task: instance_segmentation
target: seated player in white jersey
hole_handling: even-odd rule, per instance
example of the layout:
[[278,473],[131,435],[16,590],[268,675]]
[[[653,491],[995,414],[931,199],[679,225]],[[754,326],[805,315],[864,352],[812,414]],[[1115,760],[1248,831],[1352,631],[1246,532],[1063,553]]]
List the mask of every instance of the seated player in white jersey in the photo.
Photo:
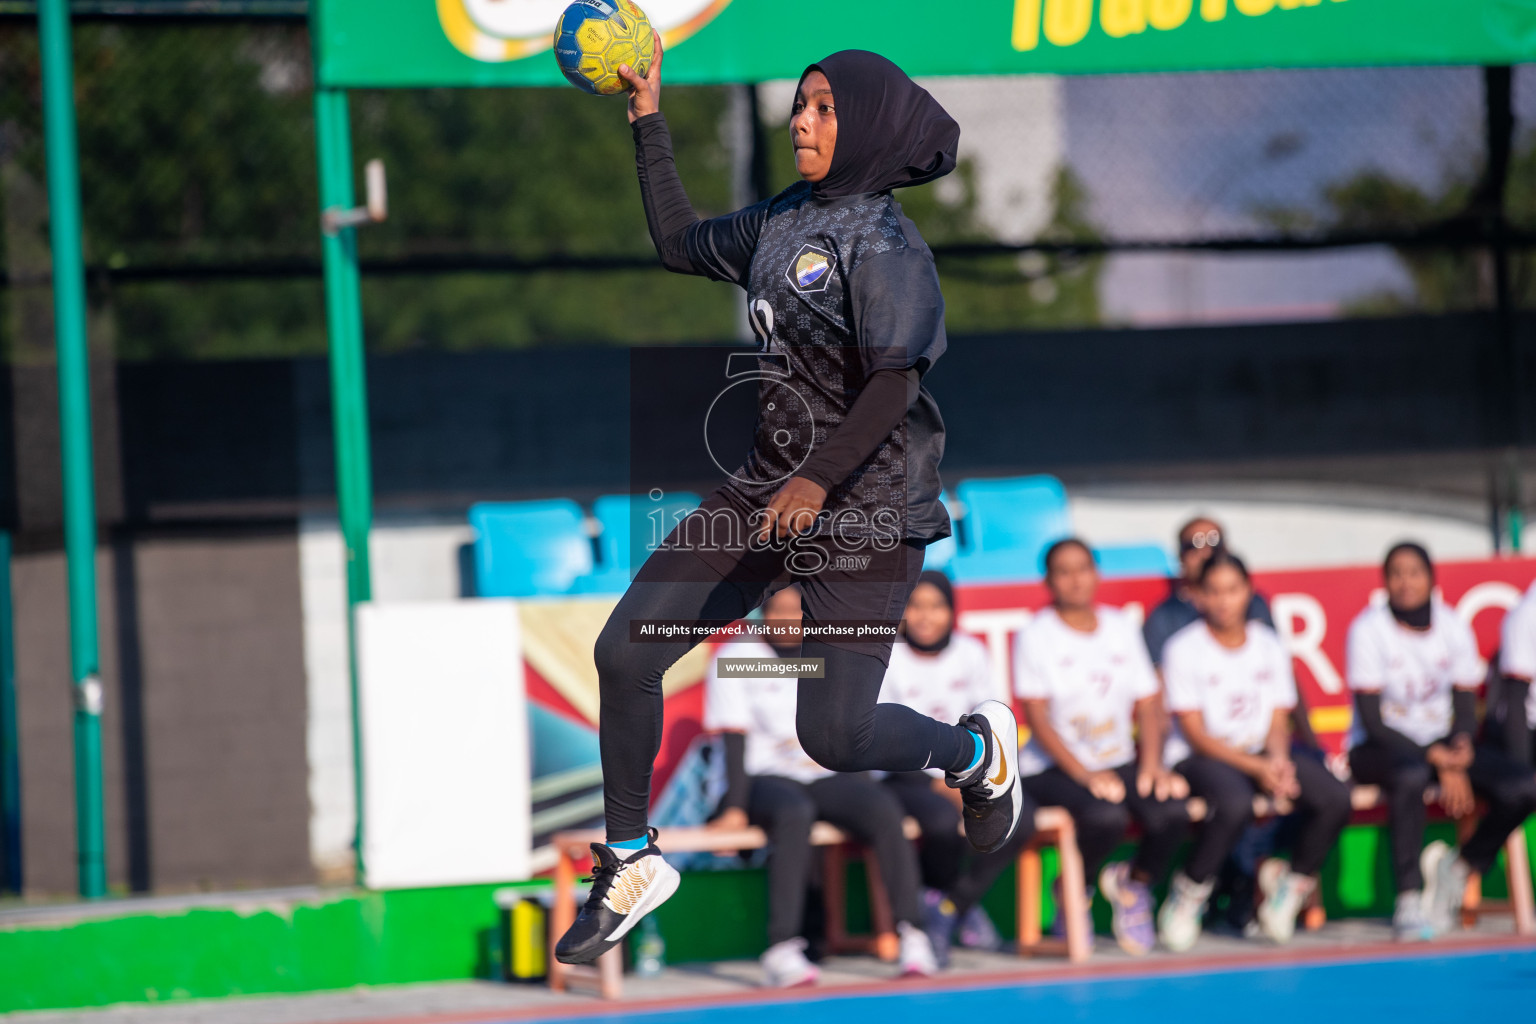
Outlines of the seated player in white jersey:
[[1260,871],[1259,886],[1265,897],[1256,915],[1262,931],[1277,943],[1292,938],[1297,915],[1317,885],[1317,876],[1352,813],[1348,788],[1313,756],[1292,757],[1289,720],[1298,700],[1290,656],[1271,627],[1245,619],[1253,588],[1242,560],[1221,548],[1207,562],[1200,574],[1201,619],[1176,633],[1165,647],[1163,666],[1168,704],[1191,754],[1174,767],[1209,808],[1187,863],[1174,877],[1159,917],[1159,937],[1170,950],[1186,950],[1197,941],[1217,870],[1253,820],[1253,798],[1261,792],[1296,811],[1298,826],[1289,869]]
[[[1347,679],[1356,701],[1356,719],[1349,735],[1351,768],[1356,781],[1381,786],[1389,800],[1394,869],[1398,891],[1393,929],[1404,942],[1427,938],[1450,928],[1460,907],[1469,872],[1487,872],[1511,830],[1536,809],[1536,776],[1498,750],[1472,744],[1476,728],[1476,690],[1483,677],[1475,636],[1455,611],[1434,596],[1434,570],[1427,551],[1416,543],[1400,543],[1390,550],[1382,568],[1389,601],[1385,606],[1367,606],[1350,626],[1347,644]],[[1423,846],[1426,811],[1423,798],[1426,787],[1438,781],[1441,806],[1455,819],[1471,814],[1478,796],[1487,802],[1487,814],[1459,852],[1439,841]]]
[[1489,720],[1485,727],[1506,755],[1519,764],[1536,767],[1536,664],[1536,582],[1533,582],[1516,606],[1507,612],[1502,623],[1497,692],[1489,695],[1488,710]]
[[[1137,625],[1120,610],[1095,604],[1100,577],[1090,548],[1078,539],[1055,542],[1045,553],[1044,567],[1053,605],[1039,612],[1019,634],[1015,664],[1015,687],[1032,735],[1019,756],[1025,791],[1037,805],[1064,806],[1073,816],[1087,879],[1095,879],[1112,908],[1114,934],[1121,947],[1133,955],[1146,955],[1155,944],[1152,886],[1163,879],[1188,830],[1184,780],[1170,773],[1163,764],[1160,688]],[[1103,866],[1133,820],[1141,827],[1143,837],[1132,862]],[[1133,727],[1140,731],[1140,751],[1133,737]]]
[[[953,586],[943,572],[924,570],[909,597],[903,617],[903,638],[893,646],[879,701],[902,704],[940,720],[950,720],[1000,693],[985,647],[979,640],[956,632]],[[996,949],[1001,940],[977,901],[984,895],[965,869],[969,845],[960,829],[962,806],[956,791],[946,785],[942,768],[890,773],[884,781],[923,831],[918,851],[923,883],[927,929],[940,965],[947,965],[950,945],[958,937],[962,945]],[[1032,835],[1032,813],[1019,828]]]
[[805,955],[806,942],[802,936],[805,898],[812,875],[810,831],[815,820],[826,820],[860,839],[877,858],[900,936],[899,965],[902,975],[928,975],[938,968],[924,929],[916,854],[903,832],[903,811],[894,794],[866,773],[835,773],[820,766],[804,750],[796,733],[798,675],[734,676],[721,669],[721,659],[797,658],[800,653],[801,595],[795,584],[772,595],[763,608],[763,619],[794,639],[780,647],[755,639],[734,641],[719,647],[706,675],[704,728],[723,736],[728,789],[709,827],[732,830],[755,824],[767,833],[771,847],[768,864],[768,950],[760,957],[767,983],[777,988],[814,984],[818,971]]

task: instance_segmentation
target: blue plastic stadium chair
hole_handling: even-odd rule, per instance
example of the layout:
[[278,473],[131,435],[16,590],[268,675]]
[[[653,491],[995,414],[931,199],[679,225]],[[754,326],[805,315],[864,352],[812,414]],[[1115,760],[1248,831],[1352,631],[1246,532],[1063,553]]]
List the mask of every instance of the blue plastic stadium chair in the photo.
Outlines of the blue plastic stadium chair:
[[641,551],[630,552],[632,527],[644,532],[645,554],[670,532],[677,519],[700,504],[701,499],[695,493],[679,491],[666,494],[658,501],[643,495],[603,495],[594,502],[594,515],[601,527],[598,544],[601,563],[595,572],[577,581],[574,590],[581,593],[621,593],[628,587],[633,573],[643,559]]
[[955,493],[965,509],[968,545],[956,553],[951,567],[957,582],[1000,582],[1037,580],[1042,576],[1040,558],[1047,545],[1072,533],[1066,494],[1059,480],[1047,474],[1020,478],[961,480]]
[[592,573],[594,562],[591,543],[584,527],[584,515],[578,504],[565,498],[543,501],[475,504],[469,511],[469,520],[475,531],[474,555],[477,595],[484,597],[519,597],[567,594],[579,578]]
[[944,489],[940,495],[940,500],[950,514],[952,535],[928,545],[924,551],[924,569],[948,573],[959,548],[958,540],[960,528],[953,503],[948,491]]
[[1094,554],[1102,577],[1109,578],[1170,577],[1176,574],[1176,568],[1167,550],[1160,545],[1152,543],[1108,546],[1095,549]]

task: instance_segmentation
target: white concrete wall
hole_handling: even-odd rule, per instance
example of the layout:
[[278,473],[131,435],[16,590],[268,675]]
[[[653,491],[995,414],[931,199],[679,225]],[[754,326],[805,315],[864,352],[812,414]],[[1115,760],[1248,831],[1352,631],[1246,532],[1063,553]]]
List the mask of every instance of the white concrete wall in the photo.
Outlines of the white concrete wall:
[[[301,522],[299,542],[309,716],[307,741],[310,765],[311,855],[322,880],[349,879],[354,858],[355,801],[351,712],[345,627],[346,595],[344,548],[338,522],[332,517],[316,517]],[[465,520],[442,517],[380,518],[371,536],[374,599],[382,603],[450,600],[460,597],[459,548],[473,540],[473,532]]]
[[1280,494],[1242,496],[1212,485],[1190,485],[1183,489],[1159,487],[1155,496],[1126,491],[1109,494],[1077,493],[1070,497],[1075,532],[1094,545],[1141,542],[1159,543],[1173,553],[1178,527],[1199,514],[1212,517],[1225,527],[1228,543],[1255,571],[1376,564],[1392,544],[1408,538],[1422,542],[1438,560],[1485,559],[1493,554],[1489,528],[1475,520],[1472,511],[1405,508],[1386,495],[1372,500],[1342,490],[1331,497],[1327,491],[1307,487],[1307,496],[1289,501]]

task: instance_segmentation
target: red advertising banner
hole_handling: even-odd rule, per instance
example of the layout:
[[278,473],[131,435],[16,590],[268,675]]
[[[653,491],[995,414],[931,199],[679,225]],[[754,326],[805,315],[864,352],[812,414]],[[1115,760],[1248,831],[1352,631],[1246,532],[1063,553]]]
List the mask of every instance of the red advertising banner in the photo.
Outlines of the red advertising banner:
[[[1279,635],[1291,651],[1299,690],[1311,710],[1313,727],[1329,751],[1338,751],[1351,720],[1351,704],[1344,676],[1346,635],[1354,618],[1370,601],[1385,600],[1378,566],[1254,573],[1255,588],[1268,599]],[[1536,578],[1536,559],[1499,559],[1484,561],[1444,563],[1437,566],[1437,587],[1441,597],[1472,625],[1485,660],[1497,651],[1503,614]],[[958,628],[984,641],[991,653],[995,673],[1012,687],[1012,648],[1017,633],[1035,611],[1050,602],[1042,583],[957,587]],[[1121,607],[1138,620],[1169,595],[1169,583],[1163,579],[1104,580],[1099,591],[1100,603]]]
[[[1384,600],[1378,566],[1254,573],[1255,585],[1269,602],[1279,634],[1292,653],[1299,690],[1310,708],[1313,727],[1330,753],[1339,751],[1351,721],[1351,702],[1344,676],[1346,635],[1351,622],[1370,600]],[[596,679],[591,667],[591,646],[612,605],[605,602],[541,602],[544,617],[536,627],[525,622],[525,638],[567,631],[558,648],[565,658],[560,680],[550,674],[562,662],[525,651],[526,687],[534,708],[576,727],[551,737],[562,756],[550,771],[596,763]],[[1444,563],[1437,567],[1438,589],[1443,599],[1472,624],[1484,659],[1496,652],[1504,610],[1514,605],[1536,577],[1536,558]],[[1042,584],[959,585],[956,592],[959,629],[987,644],[999,690],[1012,689],[1012,650],[1019,629],[1050,599]],[[653,778],[653,794],[660,794],[701,729],[703,656],[678,665],[667,688],[663,741]],[[1169,581],[1161,579],[1104,580],[1098,593],[1101,603],[1122,607],[1138,621],[1169,594]],[[535,735],[536,755],[545,742]]]

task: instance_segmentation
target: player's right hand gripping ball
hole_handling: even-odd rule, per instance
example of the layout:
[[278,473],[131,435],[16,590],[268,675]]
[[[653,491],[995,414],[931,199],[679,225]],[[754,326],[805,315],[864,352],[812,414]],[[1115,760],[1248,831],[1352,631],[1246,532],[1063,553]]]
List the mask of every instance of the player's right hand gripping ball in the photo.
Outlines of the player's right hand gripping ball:
[[651,24],[643,11],[631,0],[575,0],[562,13],[555,30],[554,53],[564,75],[573,84],[589,93],[612,95],[625,91],[629,85],[618,73],[618,66],[628,64],[640,77],[647,75],[654,57],[655,41]]

